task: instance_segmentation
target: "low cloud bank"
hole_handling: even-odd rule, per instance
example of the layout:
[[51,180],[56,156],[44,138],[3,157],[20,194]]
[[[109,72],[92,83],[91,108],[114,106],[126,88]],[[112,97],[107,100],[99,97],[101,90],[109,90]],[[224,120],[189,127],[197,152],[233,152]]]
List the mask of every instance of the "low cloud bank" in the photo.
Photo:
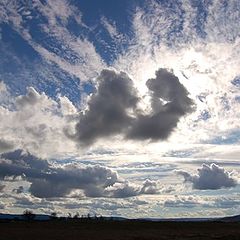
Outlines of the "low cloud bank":
[[[142,183],[142,185],[135,185],[119,177],[116,171],[114,171],[109,168],[103,166],[97,165],[83,167],[77,164],[65,164],[61,166],[57,166],[49,163],[48,161],[40,159],[28,153],[24,153],[21,149],[16,151],[7,153],[0,155],[0,177],[3,181],[5,177],[13,177],[13,179],[19,176],[31,183],[29,190],[33,196],[41,198],[64,197],[68,195],[75,190],[81,190],[86,197],[97,197],[122,198],[135,196],[143,194],[157,194],[157,183],[154,181],[147,180]],[[20,193],[22,189],[20,188],[15,192]]]

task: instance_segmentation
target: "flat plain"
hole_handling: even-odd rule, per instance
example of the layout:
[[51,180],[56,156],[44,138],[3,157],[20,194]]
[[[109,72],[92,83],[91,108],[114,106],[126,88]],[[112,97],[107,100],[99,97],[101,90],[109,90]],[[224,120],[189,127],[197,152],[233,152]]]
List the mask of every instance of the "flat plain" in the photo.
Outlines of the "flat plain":
[[0,240],[49,240],[75,240],[79,239],[88,240],[148,240],[175,240],[173,239],[180,240],[205,240],[209,239],[222,240],[240,240],[240,222],[231,222],[227,223],[221,222],[161,222],[139,221],[104,221],[88,220],[84,221],[80,220],[54,220],[50,221],[34,221],[30,222],[22,221],[0,221]]

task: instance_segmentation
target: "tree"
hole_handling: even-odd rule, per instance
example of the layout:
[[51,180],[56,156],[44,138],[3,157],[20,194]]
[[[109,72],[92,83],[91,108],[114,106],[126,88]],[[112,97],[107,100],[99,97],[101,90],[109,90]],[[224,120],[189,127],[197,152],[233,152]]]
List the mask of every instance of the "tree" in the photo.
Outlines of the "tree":
[[53,219],[56,219],[57,217],[57,213],[56,212],[52,212],[50,216],[52,220]]
[[81,215],[77,212],[73,217],[74,219],[78,219],[80,216]]
[[34,219],[36,216],[33,212],[34,211],[29,210],[25,210],[23,213],[23,217],[26,218],[24,219],[30,221]]

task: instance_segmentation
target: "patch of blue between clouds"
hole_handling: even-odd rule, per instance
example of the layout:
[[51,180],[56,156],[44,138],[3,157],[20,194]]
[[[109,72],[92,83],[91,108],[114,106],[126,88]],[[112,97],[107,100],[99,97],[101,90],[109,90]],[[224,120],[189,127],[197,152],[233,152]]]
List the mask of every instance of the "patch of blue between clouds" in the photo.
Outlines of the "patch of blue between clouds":
[[[21,95],[26,93],[26,87],[33,86],[38,92],[45,92],[50,98],[56,99],[58,93],[69,98],[73,103],[77,104],[80,102],[81,94],[79,90],[79,85],[80,79],[75,76],[71,75],[57,66],[56,64],[44,61],[40,55],[14,30],[9,25],[3,24],[1,25],[2,33],[1,32],[2,38],[0,42],[0,47],[1,57],[0,61],[1,65],[0,72],[0,79],[4,81],[13,96]],[[93,92],[92,91],[91,85],[84,87],[87,93]]]
[[[50,32],[50,34],[44,32],[42,26],[45,25],[47,26],[47,21],[46,17],[43,16],[38,13],[38,15],[37,19],[32,19],[27,22],[28,24],[27,26],[32,37],[34,41],[49,51],[53,53],[67,61],[72,64],[75,64],[79,62],[83,62],[83,59],[79,59],[78,55],[67,45],[60,40]],[[57,19],[58,24],[64,28],[65,28],[59,19]],[[70,23],[72,19],[73,22],[73,18],[69,17],[69,19]],[[77,35],[73,34],[74,38]]]
[[211,118],[211,113],[210,115],[209,111],[205,110],[203,110],[200,115],[198,119],[200,120],[204,120],[205,121]]
[[[39,58],[39,55],[16,31],[12,29],[12,27],[6,24],[0,24],[1,34],[1,39],[0,43],[1,47],[1,50],[5,48],[10,48],[14,54],[15,55],[20,58],[23,59],[28,59],[29,61],[33,61],[38,58]],[[12,70],[16,69],[10,64],[9,63],[9,67],[12,67],[11,71]],[[6,67],[8,66],[3,66]]]
[[[69,25],[70,30],[73,34],[77,34],[82,35],[82,30],[86,35],[89,41],[92,42],[95,47],[96,51],[102,58],[106,64],[110,65],[117,57],[120,54],[128,48],[128,40],[126,39],[131,39],[133,37],[132,28],[131,9],[133,9],[134,3],[135,1],[130,2],[126,0],[117,1],[107,0],[98,0],[100,1],[92,0],[84,0],[80,2],[78,1],[73,1],[73,4],[78,7],[80,11],[84,13],[82,16],[82,20],[91,30],[87,32],[85,28],[80,29],[78,25],[73,22]],[[124,34],[124,39],[120,43],[111,38],[111,37],[105,28],[101,25],[101,18],[104,17],[112,24],[114,23],[119,33]]]
[[223,106],[225,111],[226,109],[226,111],[230,110],[231,107],[228,99],[226,96],[224,96],[219,99],[221,99],[221,103]]
[[88,82],[86,82],[82,84],[83,90],[86,94],[90,95],[91,93],[95,93],[96,92],[96,88],[95,87],[92,83]]
[[[61,69],[55,64],[46,62],[19,33],[16,32],[10,25],[2,24],[1,29],[2,38],[0,42],[0,52],[2,57],[1,64],[0,77],[9,87],[11,94],[16,95],[25,94],[27,86],[33,86],[37,91],[44,92],[49,96],[55,98],[57,93],[67,96],[73,103],[79,103],[81,95],[78,88],[80,80]],[[102,26],[100,20],[103,15],[110,21],[114,22],[119,32],[123,32],[126,36],[131,33],[131,21],[130,14],[125,10],[129,8],[129,1],[104,1],[104,5],[99,1],[72,1],[72,4],[79,8],[79,12],[84,12],[83,17],[84,24],[91,26],[89,29],[80,25],[70,16],[68,20],[67,27],[73,37],[79,37],[82,39],[86,38],[91,41],[104,61],[109,65],[116,59],[117,55],[127,47],[127,43],[118,45],[110,36],[106,29]],[[42,26],[47,26],[48,22],[45,16],[41,15],[38,11],[33,11],[30,5],[30,18],[23,14],[26,19],[24,25],[31,35],[33,41],[72,64],[83,62],[76,53],[67,46],[63,46],[62,42],[51,34],[47,34],[43,31]],[[83,88],[84,92],[89,94],[95,90],[91,84],[84,84]],[[45,1],[40,1],[44,4]]]
[[204,29],[204,25],[206,21],[208,13],[208,9],[211,4],[211,1],[200,0],[192,0],[191,3],[192,7],[196,8],[196,16],[194,26],[199,37],[204,38],[207,36],[207,35]]
[[240,104],[240,96],[235,96],[235,98],[234,98],[236,102],[239,102]]
[[186,158],[190,157],[195,153],[199,152],[198,151],[197,149],[186,149],[188,150],[183,150],[177,151],[179,150],[173,151],[175,150],[170,151],[163,155],[163,157],[171,157],[182,158]]
[[228,145],[235,144],[239,143],[240,139],[240,130],[235,130],[237,131],[234,131],[224,136],[219,136],[207,142],[207,143],[221,145]]
[[135,3],[136,1],[129,2],[128,0],[115,1],[109,0],[83,0],[79,1],[75,0],[71,2],[80,9],[80,11],[84,13],[82,17],[83,22],[87,25],[91,27],[92,25],[92,27],[99,23],[101,16],[105,16],[107,19],[111,19],[112,21],[116,22],[116,25],[120,32],[130,32],[131,28],[131,24],[129,24],[131,20],[131,17],[126,10],[127,9],[131,9],[131,5]]
[[240,88],[240,75],[239,75],[235,77],[231,82],[234,86]]

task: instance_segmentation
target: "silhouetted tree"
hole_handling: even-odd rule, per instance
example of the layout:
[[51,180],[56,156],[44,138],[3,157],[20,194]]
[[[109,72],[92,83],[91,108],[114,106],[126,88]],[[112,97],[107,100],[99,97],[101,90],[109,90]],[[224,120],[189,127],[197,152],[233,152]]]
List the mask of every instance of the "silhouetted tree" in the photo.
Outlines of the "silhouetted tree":
[[57,217],[57,213],[56,212],[52,212],[50,216],[52,220],[53,219],[56,219]]
[[74,219],[78,219],[80,216],[81,215],[77,212],[73,217]]
[[23,213],[24,218],[29,221],[33,220],[36,216],[31,210],[25,210]]

